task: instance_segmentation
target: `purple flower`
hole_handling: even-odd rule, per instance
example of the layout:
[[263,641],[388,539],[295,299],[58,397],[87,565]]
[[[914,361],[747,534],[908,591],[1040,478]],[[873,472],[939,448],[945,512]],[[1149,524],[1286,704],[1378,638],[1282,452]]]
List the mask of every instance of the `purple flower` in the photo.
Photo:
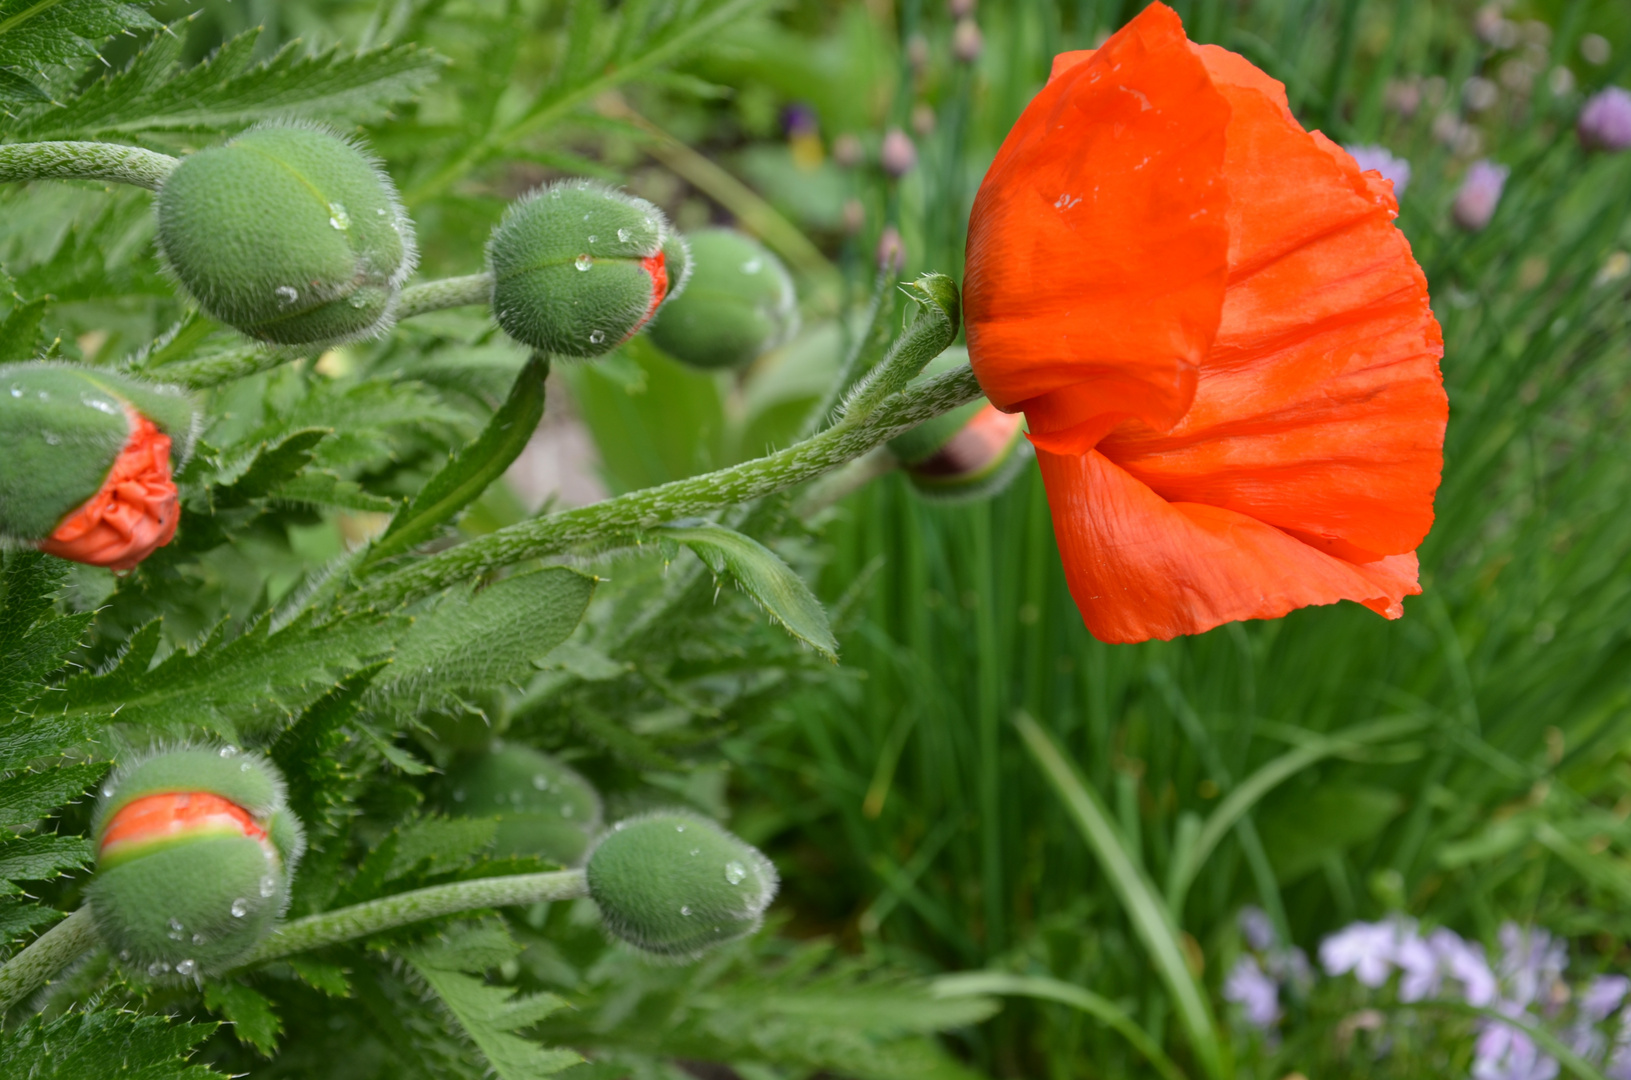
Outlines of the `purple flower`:
[[[1529,1036],[1512,1026],[1494,1021],[1488,1021],[1477,1039],[1471,1075],[1476,1080],[1551,1080],[1559,1074],[1559,1064],[1555,1059],[1541,1052]],[[1510,1014],[1517,1015],[1517,1010],[1502,1008]]]
[[1631,989],[1631,979],[1617,975],[1601,975],[1594,978],[1580,997],[1579,1010],[1592,1023],[1601,1023],[1618,1007]]
[[1509,171],[1507,167],[1480,159],[1470,166],[1454,201],[1452,212],[1455,222],[1466,231],[1479,231],[1488,225],[1498,206]]
[[1412,928],[1400,938],[1394,952],[1394,960],[1401,972],[1398,994],[1401,1001],[1408,1003],[1417,1002],[1437,995],[1441,981],[1439,958],[1432,948]]
[[900,128],[892,128],[886,134],[882,144],[880,158],[883,169],[890,175],[898,178],[910,172],[916,166],[917,156],[915,147],[911,139]]
[[1278,999],[1278,984],[1263,971],[1254,957],[1247,955],[1239,958],[1224,983],[1223,994],[1226,1000],[1241,1006],[1247,1023],[1265,1032],[1276,1023],[1281,1015]]
[[1352,972],[1361,984],[1373,988],[1381,986],[1390,976],[1397,928],[1391,924],[1356,922],[1322,941],[1319,950],[1320,961],[1329,976]]
[[1411,177],[1411,166],[1407,160],[1395,156],[1384,147],[1376,145],[1351,145],[1343,147],[1354,159],[1362,171],[1377,171],[1383,178],[1392,182],[1394,198],[1401,199]]
[[1554,988],[1561,982],[1562,973],[1567,964],[1566,944],[1540,928],[1523,929],[1509,921],[1500,928],[1499,935],[1503,951],[1498,967],[1501,981],[1505,989],[1505,998],[1522,1009],[1538,1001],[1543,1005],[1552,1005],[1555,1000]]
[[1248,905],[1241,910],[1238,917],[1239,928],[1249,946],[1256,951],[1265,952],[1273,948],[1277,943],[1277,933],[1273,924],[1268,915],[1260,908]]
[[1631,148],[1631,91],[1612,85],[1589,98],[1580,112],[1577,123],[1577,133],[1583,145],[1590,149],[1617,151]]
[[1462,998],[1475,1007],[1487,1007],[1495,1001],[1497,994],[1497,980],[1486,959],[1481,946],[1467,942],[1450,930],[1440,927],[1429,936],[1428,943],[1448,976],[1462,984]]

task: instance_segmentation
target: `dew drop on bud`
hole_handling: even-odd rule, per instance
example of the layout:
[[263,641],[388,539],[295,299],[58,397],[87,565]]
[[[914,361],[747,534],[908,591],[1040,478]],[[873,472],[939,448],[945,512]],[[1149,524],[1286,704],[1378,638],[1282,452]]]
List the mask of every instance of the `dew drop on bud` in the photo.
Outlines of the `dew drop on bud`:
[[147,974],[151,977],[156,977],[166,973],[170,970],[169,965],[163,961],[154,961],[147,966]]
[[692,848],[689,852],[690,856],[695,857],[700,854],[700,848]]
[[591,332],[589,336],[589,341],[593,344],[600,344],[604,342],[606,336],[604,331],[598,329]]
[[204,945],[208,940],[204,934],[195,932],[191,937],[192,944],[197,945]]
[[180,961],[175,965],[175,970],[177,974],[184,976],[192,976],[196,970],[196,962],[192,959],[188,958]]
[[743,882],[747,875],[747,870],[741,862],[733,860],[727,863],[724,870],[726,881],[733,885],[737,885]]
[[621,228],[617,230],[617,236],[619,241],[624,243],[628,242],[632,234],[630,230],[626,228]]
[[184,936],[184,925],[178,918],[170,917],[167,922],[169,930],[167,935],[170,939],[178,941],[182,940]]
[[230,912],[233,917],[238,918],[243,918],[248,912],[249,908],[249,904],[247,900],[243,898],[237,898],[232,903],[230,907]]
[[231,758],[236,756],[239,752],[239,748],[231,744],[222,747],[219,751],[219,756],[223,758]]
[[598,236],[594,234],[590,234],[587,238],[589,243],[593,244],[598,242]]
[[102,789],[102,795],[106,798],[112,798],[115,788],[111,785],[105,785]]
[[675,830],[677,833],[681,833],[685,832],[685,825],[681,824],[680,825],[676,825]]
[[577,270],[585,272],[591,268],[592,264],[592,260],[588,254],[579,254],[574,261],[574,265]]
[[689,905],[681,907],[680,912],[683,916],[689,917],[692,913],[692,910]]
[[266,875],[261,878],[259,885],[259,891],[262,898],[269,898],[274,895],[277,889],[277,879],[271,875]]
[[280,286],[274,289],[274,293],[282,304],[286,306],[297,301],[299,296],[298,292],[295,288],[288,286]]
[[541,773],[536,773],[532,778],[532,785],[535,789],[540,791],[547,790],[549,786],[549,782],[546,776]]
[[329,206],[331,216],[329,222],[332,227],[337,230],[345,230],[349,228],[350,220],[344,205],[332,202]]
[[741,268],[741,272],[746,275],[752,275],[757,274],[762,270],[764,265],[762,260],[758,258],[753,258],[742,264]]

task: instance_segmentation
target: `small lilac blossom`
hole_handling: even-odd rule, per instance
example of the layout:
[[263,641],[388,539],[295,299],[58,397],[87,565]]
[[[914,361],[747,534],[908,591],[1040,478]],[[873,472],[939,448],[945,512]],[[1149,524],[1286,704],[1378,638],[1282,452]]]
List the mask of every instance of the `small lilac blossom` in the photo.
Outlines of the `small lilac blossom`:
[[1385,179],[1391,181],[1395,199],[1401,199],[1411,177],[1411,165],[1407,160],[1395,156],[1384,147],[1376,145],[1352,145],[1343,147],[1354,159],[1362,171],[1376,171]]
[[1421,938],[1413,927],[1399,937],[1393,957],[1401,972],[1398,994],[1402,1002],[1413,1003],[1437,996],[1442,980],[1442,974],[1438,957],[1428,943]]
[[1322,941],[1319,950],[1320,963],[1329,975],[1340,975],[1351,971],[1361,984],[1373,988],[1381,986],[1391,974],[1396,929],[1392,924],[1356,922]]
[[1612,1049],[1603,1071],[1608,1080],[1631,1080],[1631,1007],[1620,1012],[1616,1022],[1617,1028]]
[[889,175],[899,178],[912,171],[917,162],[917,152],[912,140],[900,128],[892,128],[886,134],[881,147],[880,160],[883,168]]
[[1598,975],[1589,985],[1580,997],[1579,1008],[1582,1014],[1593,1023],[1602,1023],[1622,1002],[1631,988],[1631,979],[1618,975]]
[[1473,1080],[1552,1080],[1559,1074],[1559,1064],[1555,1059],[1541,1052],[1529,1036],[1516,1028],[1491,1020],[1478,1037],[1471,1073]]
[[1306,993],[1313,985],[1315,974],[1306,954],[1301,948],[1292,947],[1285,949],[1275,949],[1268,953],[1264,962],[1265,970],[1281,984],[1295,988],[1300,993]]
[[1610,86],[1589,98],[1580,112],[1577,123],[1577,133],[1583,145],[1590,149],[1619,151],[1631,148],[1631,92],[1617,86]]
[[1489,1007],[1497,998],[1497,980],[1487,961],[1481,945],[1469,943],[1448,928],[1438,928],[1429,936],[1428,943],[1448,976],[1461,984],[1463,998],[1474,1007]]
[[1541,928],[1524,929],[1509,921],[1501,926],[1499,936],[1504,951],[1497,967],[1506,1000],[1523,1009],[1536,1002],[1544,1006],[1554,1005],[1556,998],[1555,990],[1561,982],[1563,971],[1567,964],[1566,944]]
[[1244,954],[1239,959],[1224,982],[1223,995],[1226,1000],[1241,1006],[1247,1023],[1261,1030],[1268,1030],[1277,1022],[1281,1014],[1278,999],[1278,984],[1263,971],[1254,957]]
[[983,38],[978,25],[973,18],[965,17],[957,22],[954,30],[952,46],[953,54],[959,62],[971,64],[978,60],[984,48]]
[[1249,904],[1241,910],[1238,917],[1238,926],[1249,947],[1260,952],[1266,952],[1274,947],[1278,942],[1277,933],[1271,919],[1262,909]]
[[1507,167],[1480,159],[1470,166],[1454,201],[1452,212],[1455,222],[1466,231],[1479,231],[1489,224],[1500,201],[1505,183],[1510,171]]
[[881,234],[877,250],[877,262],[881,270],[890,274],[898,274],[905,263],[905,250],[901,235],[895,225],[887,225]]

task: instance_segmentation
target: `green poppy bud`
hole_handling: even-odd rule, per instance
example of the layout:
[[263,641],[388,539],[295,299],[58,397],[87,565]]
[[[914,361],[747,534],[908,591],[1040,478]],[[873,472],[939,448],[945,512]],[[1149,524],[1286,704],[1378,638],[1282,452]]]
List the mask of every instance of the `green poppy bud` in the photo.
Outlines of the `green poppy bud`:
[[602,801],[593,786],[577,772],[549,755],[524,746],[508,745],[460,761],[449,770],[443,784],[447,809],[457,816],[498,817],[494,849],[499,856],[538,855],[562,865],[577,865],[602,825]]
[[488,241],[488,264],[494,279],[491,307],[500,326],[509,336],[530,347],[563,356],[592,357],[607,353],[642,329],[683,282],[668,270],[668,255],[683,250],[660,209],[645,201],[586,180],[552,183],[512,205]]
[[693,272],[684,295],[665,307],[651,328],[652,340],[670,356],[700,368],[735,368],[745,366],[787,340],[798,328],[797,298],[790,275],[778,259],[752,238],[730,229],[707,229],[688,236]]
[[195,979],[226,970],[268,936],[287,904],[291,874],[304,848],[301,827],[286,805],[282,778],[273,765],[258,754],[227,746],[166,749],[115,771],[104,784],[92,827],[98,867],[87,892],[99,934],[123,963],[154,978]]
[[37,546],[67,559],[128,570],[173,536],[179,517],[179,500],[171,469],[189,454],[197,417],[192,401],[178,389],[143,382],[105,370],[61,363],[35,362],[0,365],[0,522],[0,546]]
[[375,336],[390,328],[400,288],[416,264],[414,233],[390,179],[358,145],[316,125],[255,127],[222,145],[185,156],[165,180],[157,196],[158,243],[169,270],[207,313],[245,333],[265,341],[293,345],[349,341]]
[[590,855],[586,869],[589,890],[611,935],[647,952],[675,958],[693,958],[709,948],[750,934],[761,925],[763,914],[777,892],[778,876],[766,856],[713,822],[682,810],[652,813],[621,822],[603,836]]
[[[1019,415],[1003,413],[981,398],[933,418],[889,441],[888,447],[901,464],[916,491],[930,498],[957,501],[989,497],[1006,488],[1028,457],[1023,436],[1023,421]],[[968,363],[967,351],[954,346],[929,363],[917,380],[931,379]]]

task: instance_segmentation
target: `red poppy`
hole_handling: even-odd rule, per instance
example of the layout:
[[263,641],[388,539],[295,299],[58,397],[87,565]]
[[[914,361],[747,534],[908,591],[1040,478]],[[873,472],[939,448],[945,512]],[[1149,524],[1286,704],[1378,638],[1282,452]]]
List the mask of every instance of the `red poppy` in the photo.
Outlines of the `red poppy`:
[[1095,51],[1064,54],[999,151],[975,202],[970,224],[965,292],[967,337],[974,370],[994,406],[1026,415],[1045,483],[1069,585],[1090,631],[1103,641],[1127,642],[1197,633],[1232,620],[1278,617],[1297,607],[1352,599],[1396,619],[1404,596],[1419,593],[1415,550],[1432,523],[1447,407],[1438,366],[1443,340],[1430,309],[1425,278],[1396,226],[1392,184],[1293,118],[1281,85],[1232,52],[1188,43],[1176,13],[1156,2]]
[[132,428],[130,436],[98,492],[66,516],[48,538],[39,545],[42,551],[67,559],[127,571],[174,537],[179,518],[179,501],[170,466],[171,439],[144,416],[129,409]]

